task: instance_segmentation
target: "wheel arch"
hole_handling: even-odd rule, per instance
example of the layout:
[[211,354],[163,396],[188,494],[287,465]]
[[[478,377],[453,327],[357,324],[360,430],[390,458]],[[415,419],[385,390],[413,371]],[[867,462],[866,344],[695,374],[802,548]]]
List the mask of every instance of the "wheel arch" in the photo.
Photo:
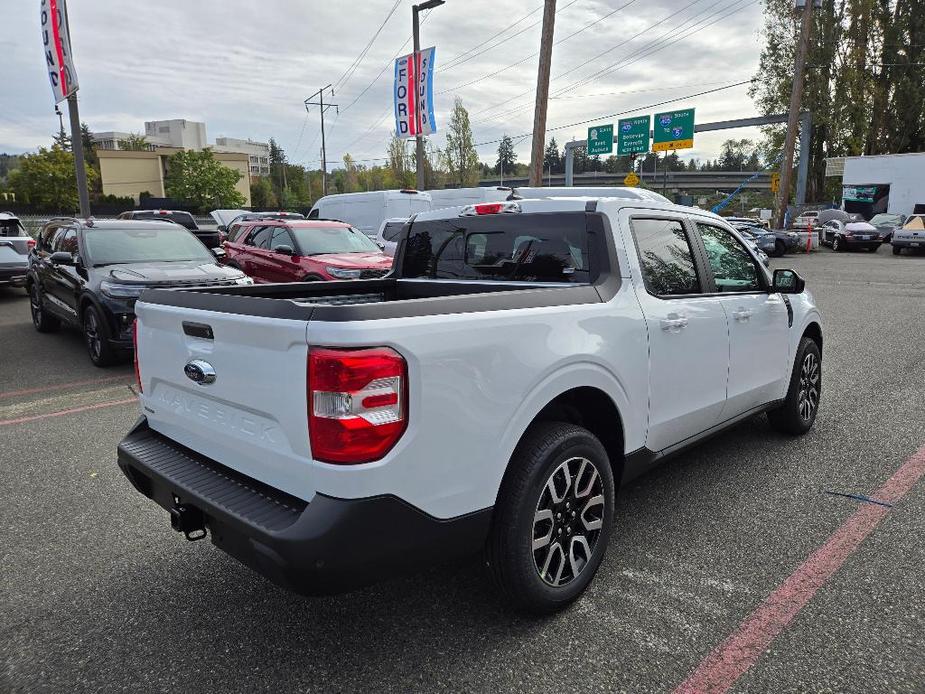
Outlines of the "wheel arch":
[[801,338],[806,337],[813,340],[817,345],[821,354],[823,347],[823,339],[821,325],[816,321],[810,321],[804,329]]

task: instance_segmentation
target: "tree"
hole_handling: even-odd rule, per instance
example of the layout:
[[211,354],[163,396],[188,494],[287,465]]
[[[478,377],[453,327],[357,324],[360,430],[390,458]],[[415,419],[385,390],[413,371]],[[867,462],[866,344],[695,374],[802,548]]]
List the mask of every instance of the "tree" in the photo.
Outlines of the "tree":
[[397,188],[408,188],[413,187],[415,175],[410,157],[406,147],[407,141],[398,137],[393,134],[388,146],[388,165]]
[[269,141],[269,155],[270,177],[271,183],[278,199],[282,200],[283,196],[283,192],[287,185],[287,170],[286,172],[287,158],[285,152],[276,142],[272,137]]
[[240,172],[225,166],[216,160],[211,149],[207,148],[199,151],[190,150],[178,152],[169,158],[165,180],[165,187],[167,195],[194,206],[204,212],[210,209],[241,207],[245,202],[245,197],[234,188],[241,176]]
[[513,174],[517,157],[513,145],[513,141],[506,133],[502,138],[497,151],[497,161],[495,167],[495,172],[502,176],[506,171],[509,176]]
[[342,193],[352,192],[356,192],[360,190],[358,171],[358,167],[349,153],[345,153],[343,157],[344,169],[344,174],[342,188],[340,189]]
[[[75,166],[73,154],[56,145],[50,149],[40,148],[36,154],[21,155],[19,162],[19,167],[10,173],[9,183],[18,200],[33,204],[48,212],[59,213],[72,213],[79,208]],[[88,183],[91,187],[98,177],[96,170],[85,166]]]
[[544,170],[555,174],[563,171],[562,160],[555,137],[552,137],[546,147],[544,153]]
[[152,147],[148,142],[145,136],[138,133],[130,133],[128,137],[118,141],[119,148],[122,150],[135,151],[144,151],[148,150]]
[[446,147],[444,154],[447,166],[449,179],[461,187],[475,186],[478,182],[479,160],[474,145],[468,112],[463,105],[461,99],[456,97],[446,136]]
[[273,209],[278,207],[278,203],[271,185],[267,178],[262,176],[258,176],[251,179],[250,186],[251,204],[253,209],[258,210],[264,210]]

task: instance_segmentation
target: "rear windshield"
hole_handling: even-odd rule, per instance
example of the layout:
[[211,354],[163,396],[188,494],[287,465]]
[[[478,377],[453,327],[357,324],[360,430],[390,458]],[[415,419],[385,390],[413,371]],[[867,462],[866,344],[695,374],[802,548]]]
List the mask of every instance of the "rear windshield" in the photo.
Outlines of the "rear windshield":
[[169,220],[180,225],[189,230],[196,230],[197,226],[191,214],[187,212],[173,211],[165,213],[150,211],[134,212],[134,219],[140,220],[144,219],[165,220]]
[[129,229],[87,229],[84,238],[90,264],[95,266],[126,263],[156,262],[199,261],[206,263],[214,263],[215,259],[202,243],[192,234],[185,229],[175,228]]
[[300,254],[308,256],[312,255],[354,253],[380,253],[380,248],[363,233],[352,227],[335,226],[327,227],[306,227],[294,226],[290,228],[296,240]]
[[585,213],[581,212],[534,214],[501,214],[416,222],[409,229],[401,276],[423,278],[583,283],[590,282],[590,256]]
[[21,237],[28,236],[21,224],[18,220],[0,220],[0,237]]

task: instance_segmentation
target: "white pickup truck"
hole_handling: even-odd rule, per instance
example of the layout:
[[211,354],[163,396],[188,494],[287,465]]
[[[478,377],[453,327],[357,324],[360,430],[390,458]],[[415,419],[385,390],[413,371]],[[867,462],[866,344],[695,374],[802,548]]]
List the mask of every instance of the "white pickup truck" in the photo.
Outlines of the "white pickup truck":
[[142,416],[118,447],[119,465],[137,490],[170,511],[173,527],[195,540],[210,533],[214,544],[279,584],[301,593],[338,591],[441,559],[483,551],[492,575],[510,602],[535,612],[556,610],[581,595],[599,567],[612,530],[616,489],[667,457],[746,418],[766,411],[774,429],[803,435],[814,423],[821,392],[822,319],[802,279],[791,270],[768,271],[719,216],[622,192],[620,198],[529,200],[487,203],[417,214],[405,226],[390,276],[374,280],[145,291],[136,305],[136,358]]

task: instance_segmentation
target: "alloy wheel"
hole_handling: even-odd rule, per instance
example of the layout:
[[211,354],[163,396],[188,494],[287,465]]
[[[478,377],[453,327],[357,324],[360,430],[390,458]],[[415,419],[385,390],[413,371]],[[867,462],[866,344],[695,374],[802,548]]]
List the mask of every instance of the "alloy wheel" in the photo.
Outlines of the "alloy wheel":
[[99,360],[102,352],[102,343],[97,316],[95,311],[91,309],[86,311],[84,319],[84,335],[91,358],[95,361]]
[[815,354],[810,352],[805,355],[801,368],[800,377],[800,389],[798,399],[798,407],[801,418],[806,422],[810,421],[818,406],[820,373],[819,362]]
[[544,582],[555,587],[561,587],[573,581],[591,561],[601,532],[606,505],[601,476],[595,463],[584,457],[573,457],[560,464],[547,479],[537,503],[532,530],[532,546],[535,568]]
[[30,309],[33,322],[36,327],[40,326],[42,319],[42,303],[40,293],[37,285],[33,284],[30,294]]

